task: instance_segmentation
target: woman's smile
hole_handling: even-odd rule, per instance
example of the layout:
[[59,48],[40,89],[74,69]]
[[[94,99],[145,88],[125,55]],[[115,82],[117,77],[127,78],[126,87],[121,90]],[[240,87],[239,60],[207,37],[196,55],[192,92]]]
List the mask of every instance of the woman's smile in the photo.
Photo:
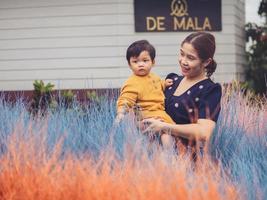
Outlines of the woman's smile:
[[181,66],[182,73],[187,73],[191,70],[190,69],[189,67]]

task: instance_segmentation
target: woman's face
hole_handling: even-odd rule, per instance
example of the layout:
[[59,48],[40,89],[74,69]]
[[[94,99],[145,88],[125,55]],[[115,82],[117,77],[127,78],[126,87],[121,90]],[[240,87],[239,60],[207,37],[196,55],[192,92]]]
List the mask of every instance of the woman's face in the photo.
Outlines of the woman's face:
[[179,55],[179,62],[181,69],[182,75],[186,77],[191,78],[205,77],[205,66],[207,66],[207,63],[202,61],[199,57],[198,54],[198,53],[194,47],[189,43],[184,43],[181,47]]

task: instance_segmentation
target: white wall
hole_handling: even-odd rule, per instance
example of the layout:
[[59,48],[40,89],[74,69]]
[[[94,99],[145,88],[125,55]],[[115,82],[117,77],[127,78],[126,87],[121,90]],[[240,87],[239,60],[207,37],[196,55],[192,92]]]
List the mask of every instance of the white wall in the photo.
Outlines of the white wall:
[[[164,77],[171,72],[178,72],[177,55],[180,43],[189,32],[142,33],[134,33],[134,19],[133,0],[16,0],[0,0],[0,90],[31,90],[33,81],[39,79],[53,83],[60,89],[74,88],[78,89],[95,88],[120,87],[130,73],[125,57],[125,52],[129,44],[136,40],[147,39],[157,48],[157,54],[155,72]],[[215,81],[227,82],[241,76],[244,63],[244,50],[245,46],[243,26],[245,22],[244,5],[244,0],[222,0],[222,32],[213,32],[217,41],[216,59],[218,63],[218,68],[214,76]]]

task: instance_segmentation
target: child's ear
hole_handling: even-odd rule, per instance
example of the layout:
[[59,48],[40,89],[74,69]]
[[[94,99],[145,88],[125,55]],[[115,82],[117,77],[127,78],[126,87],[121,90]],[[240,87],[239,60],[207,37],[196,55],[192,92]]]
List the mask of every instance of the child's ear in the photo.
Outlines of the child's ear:
[[152,61],[152,65],[156,64],[155,63],[155,59],[153,60]]

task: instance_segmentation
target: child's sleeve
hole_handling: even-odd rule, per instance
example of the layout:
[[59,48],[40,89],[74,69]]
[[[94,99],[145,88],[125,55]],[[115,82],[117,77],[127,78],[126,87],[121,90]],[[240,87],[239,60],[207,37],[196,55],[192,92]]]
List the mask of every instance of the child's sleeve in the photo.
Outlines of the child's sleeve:
[[161,79],[161,83],[162,89],[164,92],[166,87],[165,83],[165,79]]
[[117,102],[117,113],[123,113],[128,112],[129,108],[132,108],[136,103],[138,95],[138,92],[137,85],[133,83],[129,82],[127,84],[127,81],[121,89],[121,92]]

